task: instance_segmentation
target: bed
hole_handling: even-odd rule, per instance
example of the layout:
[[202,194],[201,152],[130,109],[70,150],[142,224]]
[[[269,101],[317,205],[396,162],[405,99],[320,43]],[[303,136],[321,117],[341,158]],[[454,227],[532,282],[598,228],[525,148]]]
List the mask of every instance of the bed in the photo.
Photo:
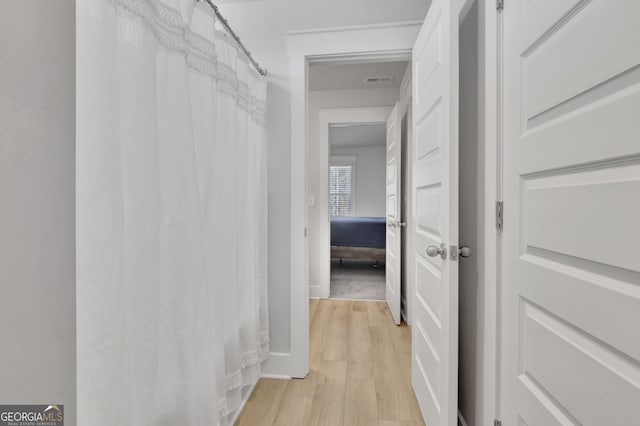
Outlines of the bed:
[[331,259],[355,259],[380,261],[385,259],[386,252],[385,248],[386,238],[386,217],[362,217],[340,216],[331,218]]

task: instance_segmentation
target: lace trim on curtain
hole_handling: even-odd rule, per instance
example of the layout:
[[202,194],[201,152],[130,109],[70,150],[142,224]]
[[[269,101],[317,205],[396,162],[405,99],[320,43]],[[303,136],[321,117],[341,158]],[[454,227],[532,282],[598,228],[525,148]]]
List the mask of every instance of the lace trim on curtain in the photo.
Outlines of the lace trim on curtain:
[[241,386],[242,386],[242,374],[243,370],[258,365],[267,359],[269,354],[269,344],[261,344],[256,350],[244,352],[241,356],[241,368],[226,377],[226,383],[227,391],[231,391]]
[[[241,357],[241,368],[232,374],[227,376],[226,383],[227,392],[233,391],[243,385],[243,371],[247,369],[255,366],[265,361],[268,357],[269,352],[268,337],[268,331],[265,339],[265,332],[263,332],[261,336],[262,341],[266,340],[267,344],[260,344],[257,350],[245,352]],[[227,398],[223,398],[218,401],[218,408],[219,418],[222,419],[226,418],[232,413],[228,405]]]
[[[164,5],[156,0],[109,0],[110,3],[122,10],[126,11],[139,18],[143,23],[154,35],[159,43],[168,50],[184,55],[186,63],[190,68],[215,78],[217,82],[218,90],[237,99],[238,105],[252,115],[258,123],[263,124],[266,107],[265,101],[251,95],[247,84],[239,79],[237,74],[231,67],[218,61],[215,44],[193,32],[185,25],[179,12]],[[228,37],[218,31],[220,39],[227,42]]]
[[[218,402],[218,410],[219,416],[218,416],[220,420],[225,419],[231,414],[231,413],[228,406],[226,398],[219,401]],[[219,420],[218,424],[222,424]]]
[[262,331],[260,335],[260,344],[261,346],[268,345],[270,342],[269,338],[269,334],[268,330],[264,330],[266,331]]

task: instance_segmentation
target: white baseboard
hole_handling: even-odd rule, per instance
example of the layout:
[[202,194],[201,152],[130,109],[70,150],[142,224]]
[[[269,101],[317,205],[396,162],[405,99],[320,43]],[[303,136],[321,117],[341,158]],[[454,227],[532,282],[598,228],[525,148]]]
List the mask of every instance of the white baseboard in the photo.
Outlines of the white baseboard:
[[309,288],[309,298],[313,299],[322,298],[321,286],[319,285],[310,285]]
[[291,378],[291,353],[269,352],[269,357],[264,363],[261,377],[282,378]]
[[468,426],[468,425],[461,412],[458,409],[458,425],[461,426]]
[[276,374],[269,374],[263,373],[262,375],[261,373],[261,378],[270,379],[288,380],[292,380],[292,378],[291,376]]
[[357,298],[359,299],[352,298],[332,297],[331,300],[340,300],[347,301],[366,302],[385,302],[385,300],[377,299],[363,299]]

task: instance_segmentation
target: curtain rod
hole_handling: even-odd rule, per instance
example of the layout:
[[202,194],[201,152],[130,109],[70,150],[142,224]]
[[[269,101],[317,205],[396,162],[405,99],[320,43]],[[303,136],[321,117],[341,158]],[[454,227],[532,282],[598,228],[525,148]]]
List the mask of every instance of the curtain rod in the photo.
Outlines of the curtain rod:
[[[206,2],[213,10],[216,16],[227,31],[231,35],[243,52],[247,57],[255,69],[260,75],[265,76],[267,75],[267,70],[261,67],[259,63],[254,59],[251,53],[244,45],[236,34],[231,28],[227,20],[223,17],[218,8],[211,0],[204,0],[205,4]],[[199,2],[203,0],[196,0]]]

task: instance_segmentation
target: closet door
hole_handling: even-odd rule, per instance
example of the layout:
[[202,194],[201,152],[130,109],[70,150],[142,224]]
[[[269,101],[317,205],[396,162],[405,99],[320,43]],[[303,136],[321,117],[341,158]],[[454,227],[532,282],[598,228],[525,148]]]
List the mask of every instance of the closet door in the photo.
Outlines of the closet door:
[[637,425],[640,398],[640,198],[640,2],[625,0],[589,1],[567,0],[548,2],[521,0],[508,0],[504,7],[504,227],[503,324],[502,419],[504,425]]

